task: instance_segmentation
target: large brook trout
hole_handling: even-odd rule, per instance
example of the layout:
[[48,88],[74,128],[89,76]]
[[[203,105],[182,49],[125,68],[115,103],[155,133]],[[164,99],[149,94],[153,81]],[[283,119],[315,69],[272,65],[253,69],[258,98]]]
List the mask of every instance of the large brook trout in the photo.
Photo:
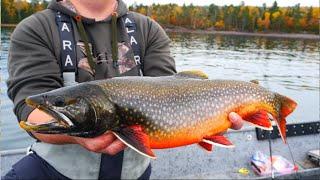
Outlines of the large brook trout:
[[282,138],[285,143],[286,135],[286,118],[296,107],[296,102],[286,97],[268,90],[255,83],[230,80],[208,80],[206,75],[199,71],[184,71],[172,76],[160,77],[120,77],[104,80],[81,83],[74,86],[61,88],[48,92],[26,98],[27,105],[40,109],[55,118],[51,121],[43,124],[32,124],[22,120],[19,125],[25,130],[39,133],[56,134],[65,134],[82,137],[93,137],[101,135],[107,131],[111,132],[129,147],[150,158],[156,158],[151,149],[172,148],[196,143],[210,152],[213,145],[228,147],[234,146],[226,137],[220,134],[232,126],[228,118],[229,112],[236,112],[246,121],[262,129],[271,130],[272,126],[270,120],[274,120],[278,126]]

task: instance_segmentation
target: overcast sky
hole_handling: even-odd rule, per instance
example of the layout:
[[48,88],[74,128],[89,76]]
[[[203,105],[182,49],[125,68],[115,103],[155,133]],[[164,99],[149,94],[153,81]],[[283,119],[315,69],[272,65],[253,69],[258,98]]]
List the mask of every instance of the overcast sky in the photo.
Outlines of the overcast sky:
[[[125,2],[129,5],[133,4],[135,2],[139,4],[141,3],[147,5],[149,5],[153,3],[167,4],[168,3],[175,3],[181,5],[184,3],[188,5],[188,4],[192,3],[195,5],[208,5],[212,3],[213,3],[220,6],[233,4],[234,5],[238,5],[240,4],[242,0],[124,0],[124,2]],[[315,6],[319,7],[319,2],[320,0],[277,0],[278,6],[292,6],[298,3],[302,6]],[[267,4],[267,6],[271,6],[273,4],[274,0],[244,0],[245,4],[248,5],[258,6],[262,6],[263,2]]]

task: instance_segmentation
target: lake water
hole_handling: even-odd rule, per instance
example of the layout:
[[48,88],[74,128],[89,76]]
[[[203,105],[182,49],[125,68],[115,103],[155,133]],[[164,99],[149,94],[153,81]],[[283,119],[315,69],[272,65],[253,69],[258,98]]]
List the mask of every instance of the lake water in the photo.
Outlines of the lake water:
[[[171,48],[172,54],[176,61],[177,70],[199,69],[207,73],[211,79],[231,79],[249,81],[254,79],[258,80],[262,86],[290,97],[294,99],[298,102],[298,106],[296,110],[287,120],[288,123],[294,123],[314,121],[319,121],[319,67],[320,63],[319,56],[319,41],[267,38],[212,35],[202,35],[178,33],[170,33],[169,35],[172,40]],[[12,111],[12,102],[7,98],[5,81],[8,77],[7,70],[7,60],[9,44],[9,39],[12,29],[2,29],[1,36],[1,48],[0,71],[1,80],[0,84],[1,92],[1,110],[0,114],[1,122],[1,131],[0,148],[3,150],[28,147],[33,141],[24,131],[19,129],[17,121]]]

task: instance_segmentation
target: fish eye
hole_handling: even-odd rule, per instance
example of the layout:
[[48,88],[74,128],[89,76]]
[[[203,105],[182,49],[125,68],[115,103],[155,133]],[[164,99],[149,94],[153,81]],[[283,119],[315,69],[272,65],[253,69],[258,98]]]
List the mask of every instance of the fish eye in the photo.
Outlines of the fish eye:
[[68,99],[67,101],[66,99],[66,104],[70,105],[71,104],[75,104],[77,101],[77,99]]
[[54,105],[60,107],[65,105],[65,99],[63,97],[59,96],[55,98]]

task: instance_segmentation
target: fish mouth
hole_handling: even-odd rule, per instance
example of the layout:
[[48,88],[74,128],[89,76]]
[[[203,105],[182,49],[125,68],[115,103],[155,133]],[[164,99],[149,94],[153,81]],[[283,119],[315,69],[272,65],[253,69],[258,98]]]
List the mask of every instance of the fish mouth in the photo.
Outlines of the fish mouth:
[[53,117],[53,119],[49,121],[44,123],[36,124],[25,121],[20,121],[20,127],[28,131],[33,131],[41,133],[45,133],[52,134],[57,133],[66,132],[71,129],[74,125],[70,119],[71,118],[67,117],[64,113],[59,112],[59,107],[52,106],[52,105],[47,102],[45,103],[38,103],[34,102],[31,98],[26,98],[26,103],[28,106],[36,108],[45,113]]

